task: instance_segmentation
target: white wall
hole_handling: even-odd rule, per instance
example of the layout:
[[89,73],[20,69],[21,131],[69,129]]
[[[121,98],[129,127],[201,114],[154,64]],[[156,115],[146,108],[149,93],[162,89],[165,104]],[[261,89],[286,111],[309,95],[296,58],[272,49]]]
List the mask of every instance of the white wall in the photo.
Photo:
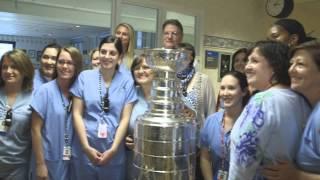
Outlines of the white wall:
[[22,49],[26,50],[27,53],[35,52],[35,56],[31,57],[30,57],[33,63],[33,64],[37,65],[38,64],[37,57],[37,53],[38,51],[42,51],[43,47],[50,43],[55,42],[55,40],[50,38],[40,38],[21,36],[2,35],[0,35],[0,40],[7,41],[12,41],[16,42],[16,48]]

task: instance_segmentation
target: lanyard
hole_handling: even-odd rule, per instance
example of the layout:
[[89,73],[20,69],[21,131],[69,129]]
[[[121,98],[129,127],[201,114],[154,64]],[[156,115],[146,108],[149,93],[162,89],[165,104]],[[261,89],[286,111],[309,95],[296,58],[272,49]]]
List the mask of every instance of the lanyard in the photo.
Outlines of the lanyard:
[[[102,96],[102,75],[100,74],[102,74],[99,70],[99,87],[98,87],[100,98],[100,105],[102,113],[104,112],[105,113],[109,113],[110,109],[109,91],[109,86],[110,88],[111,84],[110,85],[106,87],[106,92],[105,96]],[[113,74],[111,82],[112,82],[113,79],[115,74]]]
[[65,126],[64,131],[64,140],[66,145],[70,145],[69,138],[70,140],[69,136],[68,131],[68,114],[70,113],[72,104],[72,100],[71,99],[69,105],[67,105],[64,101],[63,95],[59,86],[58,82],[56,81],[59,91],[63,108],[65,111],[64,128]]
[[222,158],[221,165],[221,169],[224,170],[226,166],[225,165],[226,161],[227,162],[226,158],[227,160],[228,153],[230,149],[230,142],[225,141],[225,135],[224,131],[225,125],[225,114],[223,114],[221,125],[220,131],[221,133],[221,154]]

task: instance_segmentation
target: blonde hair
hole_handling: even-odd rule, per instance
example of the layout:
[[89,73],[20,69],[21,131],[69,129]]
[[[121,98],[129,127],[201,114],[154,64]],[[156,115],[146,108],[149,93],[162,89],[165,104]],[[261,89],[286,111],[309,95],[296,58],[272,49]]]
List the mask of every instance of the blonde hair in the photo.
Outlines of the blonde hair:
[[135,33],[134,29],[130,24],[126,23],[121,23],[117,25],[114,31],[114,35],[120,26],[127,28],[129,33],[129,44],[126,50],[125,48],[122,54],[121,53],[122,58],[128,57],[128,61],[126,63],[127,67],[129,67],[130,69],[134,57],[135,41]]

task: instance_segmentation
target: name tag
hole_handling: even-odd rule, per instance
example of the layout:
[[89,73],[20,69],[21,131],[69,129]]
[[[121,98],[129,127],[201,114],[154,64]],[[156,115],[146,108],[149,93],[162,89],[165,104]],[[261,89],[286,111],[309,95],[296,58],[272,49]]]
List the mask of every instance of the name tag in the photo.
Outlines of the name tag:
[[5,126],[5,122],[6,121],[2,120],[0,122],[0,132],[7,132],[8,130],[7,126]]
[[97,133],[98,138],[107,138],[107,124],[105,123],[99,123],[98,130],[98,135]]
[[64,146],[63,151],[63,160],[70,160],[71,158],[71,146]]
[[218,172],[217,179],[220,180],[227,180],[228,178],[228,172],[227,171],[219,170]]

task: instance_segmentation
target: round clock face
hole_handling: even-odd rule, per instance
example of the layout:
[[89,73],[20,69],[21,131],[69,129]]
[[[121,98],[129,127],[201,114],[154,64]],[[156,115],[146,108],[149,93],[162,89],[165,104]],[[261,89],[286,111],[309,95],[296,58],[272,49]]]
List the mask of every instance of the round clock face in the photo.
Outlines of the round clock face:
[[266,9],[267,13],[271,16],[275,16],[273,17],[277,16],[282,13],[282,12],[285,7],[285,0],[267,0],[266,7]]

